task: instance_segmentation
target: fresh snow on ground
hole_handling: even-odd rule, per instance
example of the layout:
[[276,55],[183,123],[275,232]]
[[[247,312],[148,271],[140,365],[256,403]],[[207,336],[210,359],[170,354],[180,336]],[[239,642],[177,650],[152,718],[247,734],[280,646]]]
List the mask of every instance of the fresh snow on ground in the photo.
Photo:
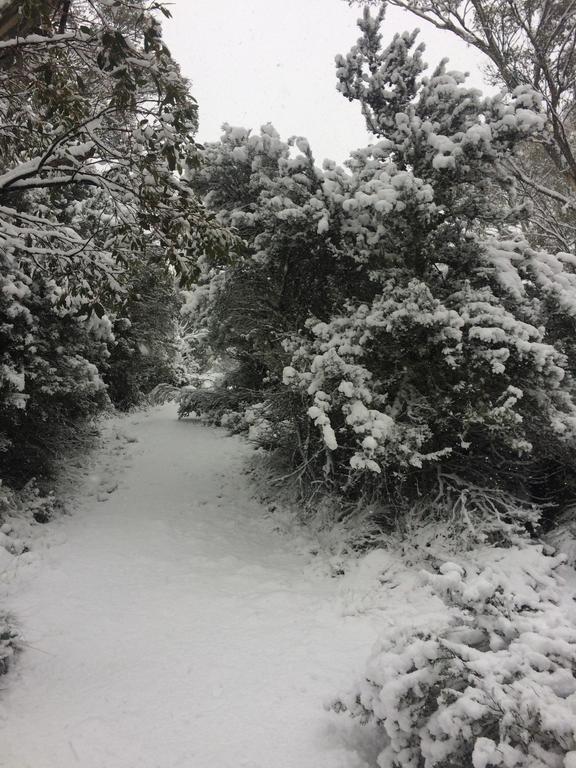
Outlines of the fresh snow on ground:
[[[5,768],[318,768],[363,768],[374,765],[379,746],[366,727],[323,709],[323,703],[357,680],[379,630],[392,620],[366,587],[386,563],[368,556],[346,579],[333,578],[321,557],[314,557],[302,537],[279,529],[265,507],[256,501],[244,468],[252,447],[218,430],[176,419],[172,406],[125,418],[111,434],[94,467],[78,488],[74,512],[42,527],[30,553],[11,559],[2,577],[5,602],[18,621],[27,645],[12,670],[0,683],[0,767]],[[395,613],[409,598],[410,583],[397,591]],[[412,610],[425,612],[428,597]]]

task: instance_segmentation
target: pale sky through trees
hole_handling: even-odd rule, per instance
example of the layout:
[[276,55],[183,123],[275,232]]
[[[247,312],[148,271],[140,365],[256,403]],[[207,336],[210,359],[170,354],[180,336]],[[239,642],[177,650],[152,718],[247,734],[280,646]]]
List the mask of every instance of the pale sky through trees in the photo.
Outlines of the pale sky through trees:
[[[358,106],[347,102],[336,90],[334,55],[348,51],[360,34],[355,22],[362,10],[357,7],[350,7],[342,0],[218,0],[174,0],[170,7],[174,19],[164,21],[164,35],[184,74],[191,79],[193,93],[199,102],[200,114],[199,140],[217,140],[222,122],[254,128],[271,121],[284,138],[294,134],[307,136],[318,161],[326,157],[343,161],[351,149],[367,144],[368,140]],[[425,58],[432,67],[443,57],[449,57],[454,68],[471,72],[471,83],[482,86],[480,54],[449,33],[441,32],[398,8],[389,8],[385,28],[385,37],[391,39],[395,32],[420,27],[427,50]]]

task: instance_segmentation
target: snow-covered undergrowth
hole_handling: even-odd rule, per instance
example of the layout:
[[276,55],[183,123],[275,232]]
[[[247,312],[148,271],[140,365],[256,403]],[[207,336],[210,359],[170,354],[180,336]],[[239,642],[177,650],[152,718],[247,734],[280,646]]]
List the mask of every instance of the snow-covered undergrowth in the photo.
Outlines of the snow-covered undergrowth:
[[[248,465],[252,485],[260,502],[266,505],[278,529],[292,532],[308,539],[311,548],[329,562],[335,575],[345,572],[360,554],[372,549],[382,540],[382,534],[371,510],[364,505],[345,504],[341,498],[327,494],[322,490],[317,494],[304,485],[298,473],[286,471],[286,467],[277,463],[273,455],[259,447]],[[258,440],[253,437],[253,442],[258,446]]]
[[385,627],[368,660],[364,678],[326,704],[380,730],[386,745],[377,758],[379,768],[569,768],[576,757],[576,577],[564,554],[554,554],[552,547],[521,535],[522,520],[488,519],[470,509],[470,515],[445,517],[416,509],[394,529],[384,533],[374,509],[347,507],[326,496],[313,499],[297,516],[289,498],[298,492],[297,482],[288,476],[276,487],[272,467],[260,457],[255,462],[254,478],[266,501],[288,520],[297,519],[317,541],[319,550],[328,557],[333,575],[340,575],[343,612],[348,615],[376,614],[385,617]]
[[511,547],[479,547],[448,560],[428,558],[425,569],[406,565],[406,556],[401,558],[405,572],[398,582],[406,580],[418,591],[429,596],[435,607],[431,621],[429,610],[420,615],[397,616],[371,653],[364,679],[330,703],[332,708],[380,725],[388,740],[378,759],[379,768],[568,768],[576,758],[576,610],[573,574],[561,565],[564,558],[547,555],[542,546],[526,541]]

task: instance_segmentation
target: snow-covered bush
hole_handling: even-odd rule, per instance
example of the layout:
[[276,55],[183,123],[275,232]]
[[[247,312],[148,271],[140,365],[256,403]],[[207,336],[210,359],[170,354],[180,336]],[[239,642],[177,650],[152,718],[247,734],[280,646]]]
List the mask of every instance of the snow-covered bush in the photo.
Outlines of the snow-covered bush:
[[386,473],[389,480],[413,477],[415,468],[438,487],[438,467],[449,473],[462,473],[482,485],[482,461],[494,478],[504,471],[508,489],[523,491],[511,473],[513,465],[522,466],[534,452],[570,455],[576,416],[572,399],[572,387],[563,357],[552,344],[545,341],[543,330],[514,315],[489,287],[473,290],[467,282],[451,284],[451,294],[442,292],[440,301],[423,281],[413,279],[405,287],[389,280],[371,305],[349,306],[349,312],[326,323],[311,324],[312,340],[296,347],[291,367],[284,370],[285,383],[300,386],[313,400],[307,413],[320,428],[326,448],[341,461],[347,460],[352,470],[365,470],[377,474]]
[[571,368],[553,314],[573,318],[576,313],[576,279],[570,254],[552,254],[532,249],[517,224],[527,213],[511,192],[513,184],[501,165],[517,144],[541,130],[544,122],[537,96],[526,88],[488,98],[465,85],[465,77],[441,63],[429,77],[424,77],[423,46],[415,47],[416,34],[398,34],[387,48],[381,45],[382,10],[374,19],[367,11],[359,23],[363,35],[348,55],[337,59],[339,88],[348,99],[359,101],[369,129],[379,137],[378,144],[351,155],[351,177],[327,168],[323,188],[329,197],[327,232],[339,232],[338,254],[356,262],[358,276],[329,318],[309,317],[306,328],[283,341],[292,358],[282,375],[285,384],[309,397],[308,414],[316,426],[338,484],[350,490],[379,486],[394,504],[410,503],[428,493],[433,500],[443,491],[442,475],[466,480],[478,488],[495,488],[528,500],[557,498],[558,488],[547,484],[546,473],[570,466],[574,457],[576,414]]
[[209,332],[207,342],[220,354],[225,355],[234,362],[241,385],[259,389],[280,379],[282,369],[289,359],[281,344],[287,333],[302,326],[311,312],[322,315],[330,312],[343,266],[334,260],[334,247],[321,226],[326,217],[321,172],[316,168],[307,142],[301,139],[282,141],[272,126],[266,125],[257,133],[226,125],[220,142],[206,145],[203,165],[193,177],[194,185],[204,197],[205,204],[216,212],[219,222],[235,228],[247,243],[229,254],[227,262],[201,261],[200,284],[193,296],[198,320],[204,322]]
[[[541,131],[545,121],[537,95],[526,88],[485,98],[443,62],[428,77],[415,34],[398,34],[387,48],[381,45],[382,11],[372,18],[367,11],[359,23],[363,35],[348,56],[336,59],[339,88],[348,99],[358,101],[377,143],[352,154],[347,171],[328,162],[319,170],[304,139],[283,143],[269,125],[258,134],[227,126],[220,143],[206,145],[204,167],[195,174],[194,184],[222,223],[238,228],[247,245],[233,254],[232,265],[203,261],[197,308],[212,345],[234,358],[247,384],[268,402],[267,420],[283,424],[290,404],[294,448],[289,459],[345,494],[385,497],[393,507],[406,506],[426,494],[431,505],[439,497],[439,476],[456,478],[446,489],[464,481],[527,501],[557,501],[559,491],[547,480],[553,473],[564,472],[563,493],[569,493],[576,424],[567,328],[576,314],[576,276],[571,255],[537,251],[524,239],[519,223],[528,214],[502,164],[521,142]],[[452,510],[459,496],[451,490],[442,501]]]
[[352,498],[385,499],[393,515],[419,501],[452,514],[463,508],[456,488],[469,483],[476,491],[467,497],[469,509],[476,499],[486,512],[481,489],[500,493],[497,509],[506,526],[524,504],[564,501],[574,484],[569,469],[575,459],[576,413],[569,333],[576,311],[576,275],[571,254],[539,252],[525,238],[520,224],[528,214],[503,163],[521,143],[540,134],[545,122],[538,95],[525,87],[486,98],[443,62],[428,76],[416,34],[398,34],[386,48],[381,41],[382,12],[360,19],[362,37],[347,56],[336,59],[339,88],[346,98],[359,102],[375,144],[353,153],[345,169],[328,162],[318,169],[307,143],[300,138],[283,143],[269,125],[258,134],[227,126],[220,143],[206,145],[204,166],[194,175],[194,184],[222,223],[236,227],[246,242],[225,261],[202,261],[196,308],[211,345],[232,357],[257,399],[268,402],[267,419],[272,424],[290,420],[293,450],[285,456],[314,480]]
[[6,258],[0,276],[0,429],[3,449],[0,453],[0,470],[4,479],[13,478],[21,482],[46,469],[58,454],[62,443],[70,440],[80,422],[105,407],[109,402],[101,372],[109,356],[108,345],[113,339],[110,322],[105,318],[100,319],[89,310],[83,312],[84,301],[68,279],[65,293],[55,267],[51,279],[38,271],[30,271],[27,261]]
[[365,721],[375,719],[384,728],[388,744],[378,758],[380,768],[569,768],[576,757],[576,611],[572,595],[558,574],[559,559],[544,555],[540,547],[527,543],[524,547],[479,549],[466,554],[466,561],[444,562],[433,572],[422,572],[422,579],[446,604],[446,626],[439,631],[392,631],[374,651],[369,662],[364,681],[331,705]]
[[34,478],[26,483],[22,488],[16,491],[4,484],[0,484],[0,547],[13,556],[18,556],[28,550],[33,528],[40,524],[44,524],[50,521],[62,506],[53,491],[43,491]]
[[[573,116],[574,95],[573,86],[576,79],[576,58],[567,55],[576,34],[576,16],[564,0],[534,3],[530,0],[449,0],[391,0],[391,4],[413,12],[419,25],[423,19],[459,37],[486,56],[491,85],[509,88],[519,83],[529,84],[541,96],[547,121],[546,139],[540,142],[527,142],[509,161],[510,172],[515,176],[524,195],[531,200],[531,215],[525,226],[532,241],[547,249],[576,252],[576,233],[574,225],[576,198],[575,126]],[[360,0],[368,5],[372,0]]]

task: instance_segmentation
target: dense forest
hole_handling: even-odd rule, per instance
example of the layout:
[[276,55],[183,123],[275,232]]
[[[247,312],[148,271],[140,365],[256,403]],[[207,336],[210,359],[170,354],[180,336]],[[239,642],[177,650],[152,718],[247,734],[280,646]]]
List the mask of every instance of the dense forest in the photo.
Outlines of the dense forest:
[[[566,0],[389,0],[391,4],[456,35],[485,54],[492,95],[484,95],[446,60],[428,63],[418,31],[385,36],[386,2],[358,2],[360,36],[348,53],[336,57],[335,87],[362,115],[373,140],[343,163],[318,163],[305,137],[281,137],[270,123],[257,129],[225,125],[220,140],[197,145],[198,109],[189,87],[162,39],[161,20],[169,11],[157,0],[0,0],[0,523],[15,515],[30,515],[40,524],[59,514],[52,488],[72,449],[88,451],[99,416],[177,400],[181,419],[191,416],[244,435],[256,447],[258,480],[308,528],[331,527],[353,559],[375,549],[394,550],[446,606],[443,620],[424,630],[391,629],[373,652],[364,677],[330,705],[382,730],[381,768],[574,768],[576,764],[576,630],[571,593],[561,572],[576,564],[576,89],[576,8]],[[0,667],[5,668],[19,640],[7,618]]]

